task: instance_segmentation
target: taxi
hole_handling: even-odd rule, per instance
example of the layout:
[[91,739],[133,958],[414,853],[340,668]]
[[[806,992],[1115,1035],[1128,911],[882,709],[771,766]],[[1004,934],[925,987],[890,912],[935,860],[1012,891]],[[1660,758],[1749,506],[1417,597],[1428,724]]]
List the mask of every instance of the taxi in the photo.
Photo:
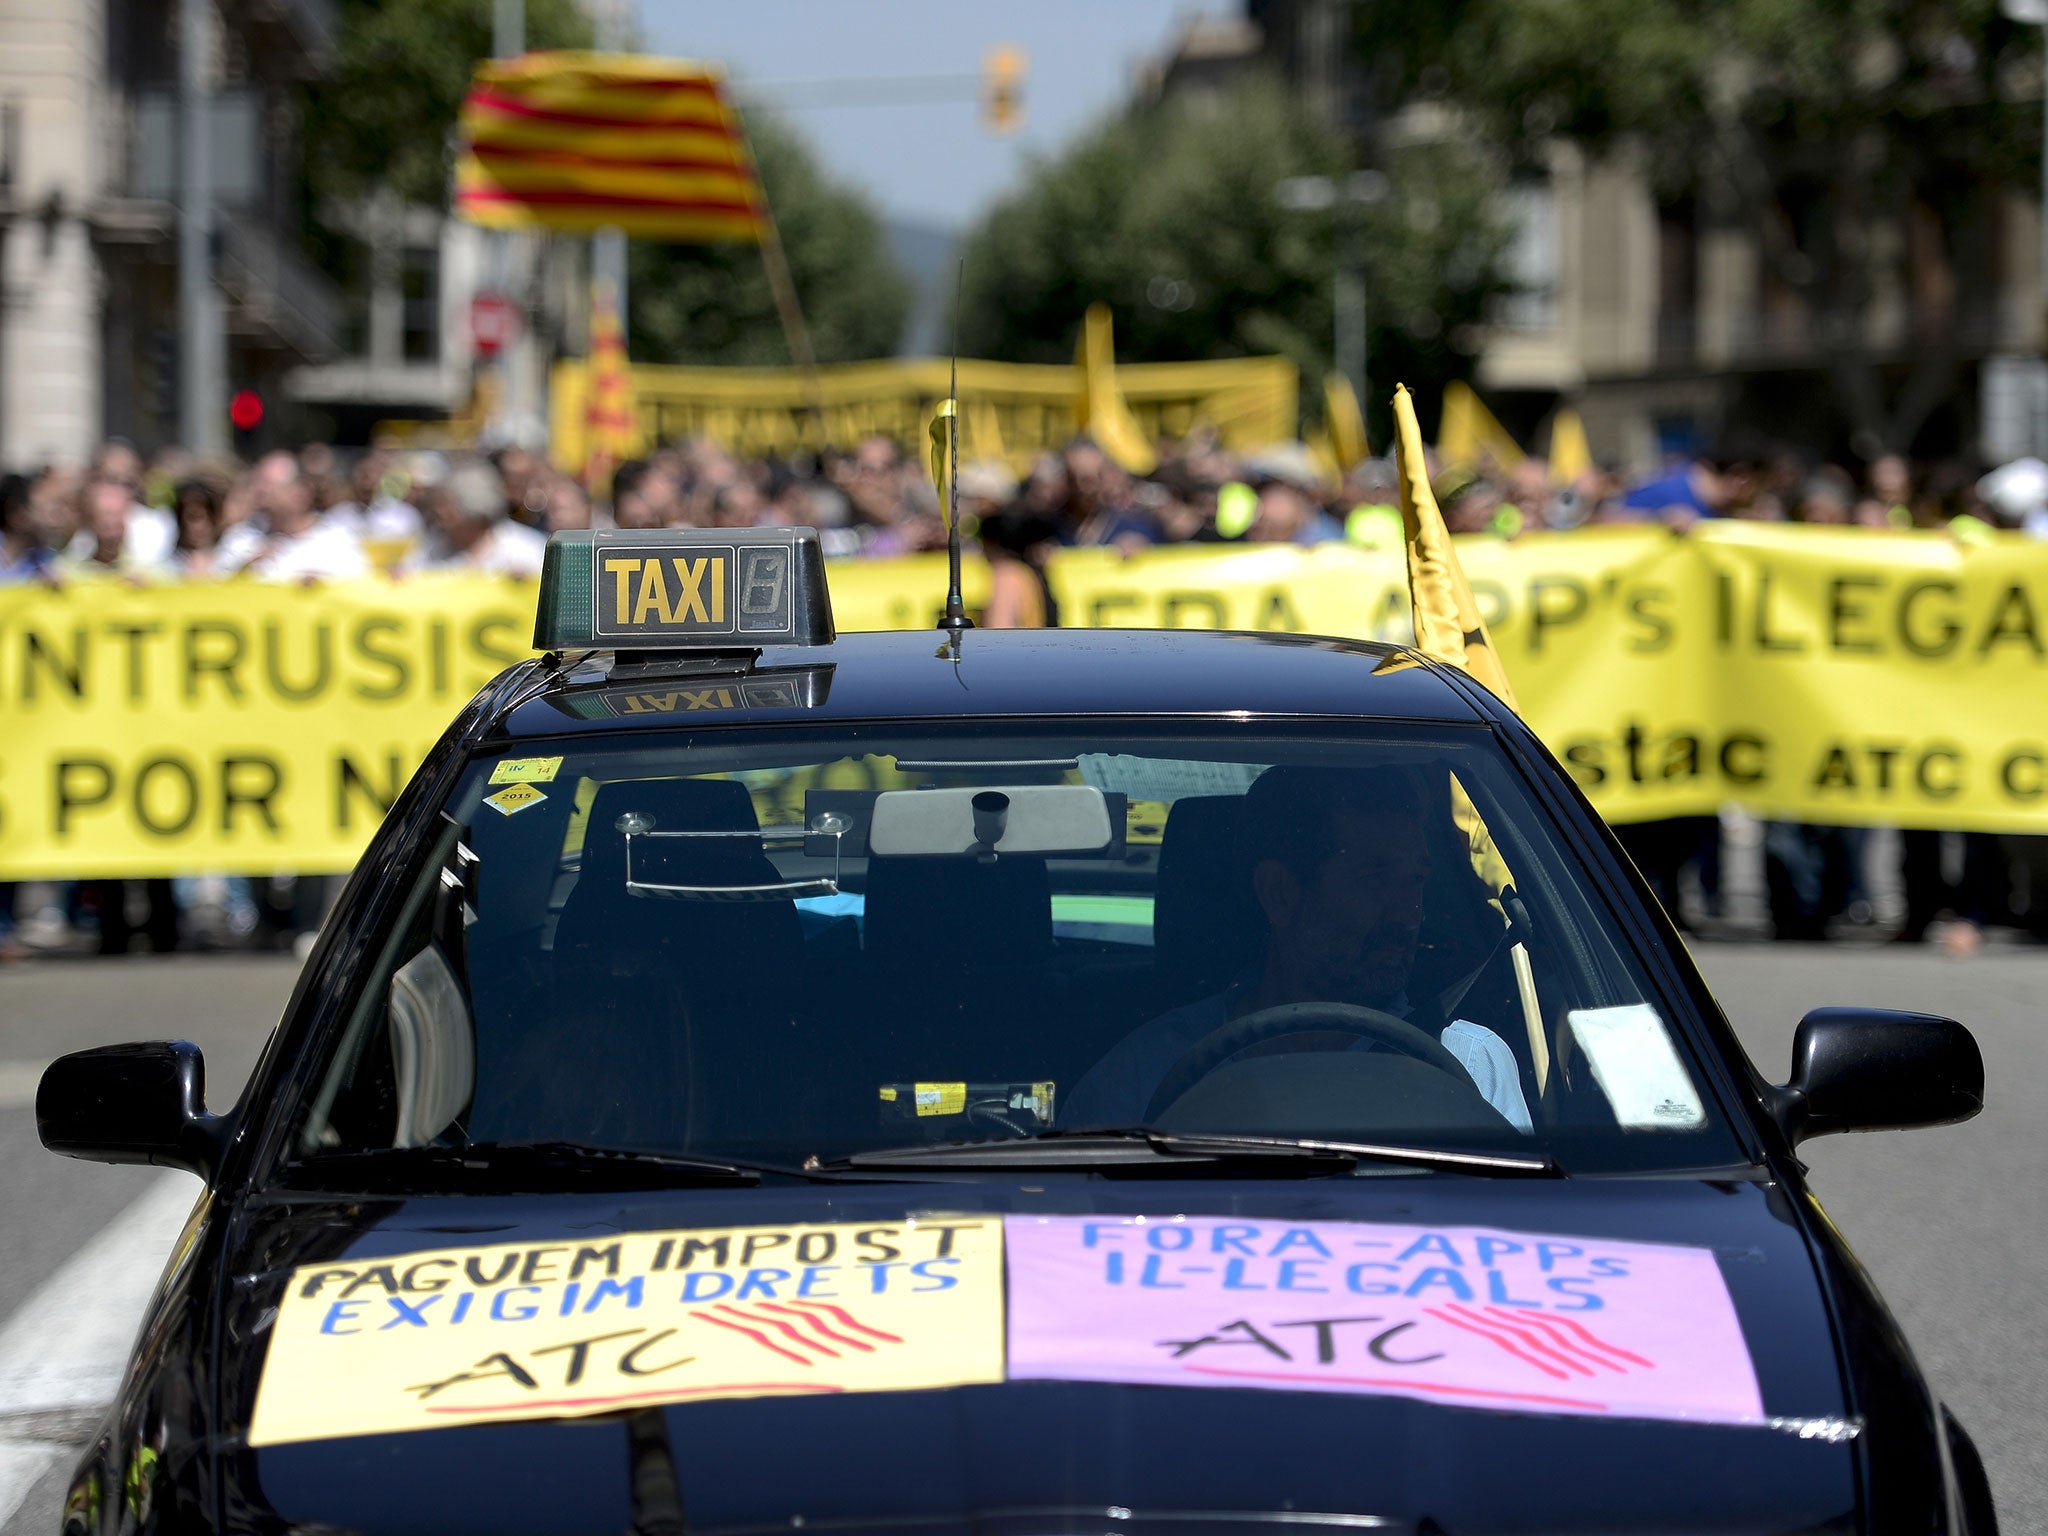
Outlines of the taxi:
[[1952,1123],[1981,1107],[1982,1059],[1957,1022],[1863,1007],[1807,1014],[1783,1085],[1753,1069],[1664,916],[1574,785],[1519,718],[1460,672],[1398,647],[1273,634],[940,631],[836,636],[816,536],[801,530],[557,534],[542,579],[535,650],[478,695],[419,769],[353,874],[238,1105],[208,1105],[200,1052],[187,1042],[105,1046],[52,1064],[36,1100],[44,1144],[71,1157],[180,1166],[204,1179],[113,1406],[72,1485],[65,1530],[595,1533],[942,1532],[1992,1532],[1981,1460],[1805,1183],[1796,1145],[1814,1134]]

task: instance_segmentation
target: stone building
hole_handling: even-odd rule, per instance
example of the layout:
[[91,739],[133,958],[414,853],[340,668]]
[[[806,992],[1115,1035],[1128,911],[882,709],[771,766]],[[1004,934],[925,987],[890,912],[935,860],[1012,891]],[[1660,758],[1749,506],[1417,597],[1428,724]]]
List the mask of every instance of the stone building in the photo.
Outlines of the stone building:
[[[175,437],[178,421],[177,215],[179,28],[178,0],[9,0],[0,10],[0,462],[11,468],[82,458],[106,435],[124,436],[148,449]],[[213,266],[226,328],[225,390],[252,389],[274,409],[283,404],[288,370],[334,357],[341,346],[342,310],[337,290],[299,248],[299,164],[294,89],[326,66],[334,25],[329,0],[213,0],[206,66],[213,94],[209,126],[216,213]]]

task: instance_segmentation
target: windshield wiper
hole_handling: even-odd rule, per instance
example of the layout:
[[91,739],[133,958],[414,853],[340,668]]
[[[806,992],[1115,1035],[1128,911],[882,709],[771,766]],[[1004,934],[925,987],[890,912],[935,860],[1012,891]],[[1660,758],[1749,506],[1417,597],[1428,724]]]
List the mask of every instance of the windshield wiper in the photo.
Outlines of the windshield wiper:
[[588,1188],[655,1188],[754,1185],[767,1173],[802,1179],[815,1177],[800,1169],[707,1156],[600,1146],[569,1140],[530,1140],[356,1150],[307,1156],[289,1166],[286,1179],[296,1186],[415,1189],[438,1185],[554,1191]]
[[1057,1130],[1022,1138],[924,1143],[854,1153],[826,1164],[823,1168],[952,1167],[1092,1167],[1156,1163],[1164,1157],[1209,1162],[1244,1160],[1295,1161],[1306,1172],[1333,1171],[1365,1162],[1398,1164],[1493,1176],[1562,1177],[1562,1169],[1549,1154],[1520,1155],[1251,1134],[1177,1132],[1135,1126]]

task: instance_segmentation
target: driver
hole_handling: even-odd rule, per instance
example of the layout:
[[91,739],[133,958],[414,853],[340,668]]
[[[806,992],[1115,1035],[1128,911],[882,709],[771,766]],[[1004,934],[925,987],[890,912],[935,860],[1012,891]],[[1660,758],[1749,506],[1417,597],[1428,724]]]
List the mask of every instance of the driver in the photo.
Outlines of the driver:
[[[1424,887],[1431,869],[1423,799],[1407,774],[1392,768],[1358,771],[1282,766],[1264,772],[1246,793],[1244,827],[1252,890],[1267,929],[1261,957],[1225,990],[1154,1018],[1118,1042],[1074,1087],[1059,1118],[1069,1126],[1117,1126],[1144,1123],[1167,1076],[1192,1046],[1230,1021],[1287,1004],[1323,1002],[1365,1006],[1402,1018],[1440,1039],[1490,1105],[1525,1134],[1533,1130],[1514,1053],[1497,1033],[1475,1023],[1427,1018],[1406,993],[1421,927]],[[1387,1049],[1361,1038],[1348,1049]]]

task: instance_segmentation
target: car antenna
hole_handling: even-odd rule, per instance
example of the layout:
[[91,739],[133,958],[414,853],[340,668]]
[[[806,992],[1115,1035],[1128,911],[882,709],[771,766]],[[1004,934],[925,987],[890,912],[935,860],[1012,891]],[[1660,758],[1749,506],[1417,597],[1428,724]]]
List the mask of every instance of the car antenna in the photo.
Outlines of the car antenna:
[[961,587],[962,554],[958,495],[959,421],[957,381],[961,304],[964,287],[964,261],[962,257],[956,282],[956,297],[948,398],[940,407],[932,426],[935,461],[944,447],[945,464],[934,463],[935,481],[941,478],[937,471],[945,469],[941,491],[947,513],[949,581],[945,612],[937,627],[949,634],[956,660],[960,635],[974,623],[965,613]]

